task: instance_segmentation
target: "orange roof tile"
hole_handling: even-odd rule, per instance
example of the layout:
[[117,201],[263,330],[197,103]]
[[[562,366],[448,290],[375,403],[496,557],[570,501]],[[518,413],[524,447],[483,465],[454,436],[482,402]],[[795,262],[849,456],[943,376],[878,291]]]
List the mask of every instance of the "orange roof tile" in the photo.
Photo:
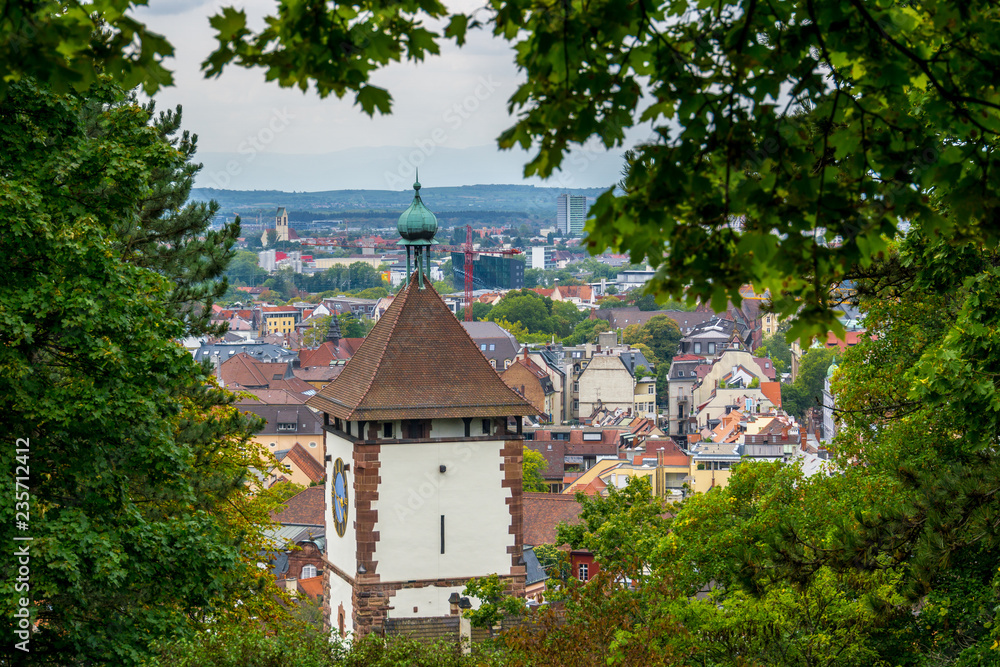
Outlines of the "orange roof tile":
[[294,443],[296,444],[290,449],[283,462],[292,463],[313,482],[319,482],[325,478],[325,472],[324,467],[298,443]]
[[323,592],[323,575],[303,579],[299,579],[297,582],[297,587],[312,600],[316,601]]
[[775,407],[781,407],[781,384],[778,382],[761,382],[760,387],[761,391]]
[[397,296],[337,378],[306,402],[309,406],[339,418],[350,420],[379,420],[475,417],[492,417],[541,414],[533,406],[506,385],[428,281],[425,289],[419,289],[415,272],[410,282]]

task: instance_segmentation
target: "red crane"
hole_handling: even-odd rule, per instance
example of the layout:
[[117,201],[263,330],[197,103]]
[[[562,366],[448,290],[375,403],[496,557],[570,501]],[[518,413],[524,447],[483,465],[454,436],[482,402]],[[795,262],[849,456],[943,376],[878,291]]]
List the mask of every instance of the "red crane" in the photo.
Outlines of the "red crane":
[[460,252],[464,253],[465,297],[465,321],[472,321],[473,283],[473,262],[476,254],[514,255],[521,254],[519,249],[503,250],[491,250],[474,252],[471,225],[466,226],[467,234],[466,243],[461,246],[440,246],[434,250]]

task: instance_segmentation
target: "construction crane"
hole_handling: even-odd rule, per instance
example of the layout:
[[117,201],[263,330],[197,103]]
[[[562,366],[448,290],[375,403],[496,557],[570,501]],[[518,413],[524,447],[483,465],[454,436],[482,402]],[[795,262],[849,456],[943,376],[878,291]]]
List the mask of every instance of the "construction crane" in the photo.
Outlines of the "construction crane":
[[472,321],[473,285],[473,262],[477,254],[502,255],[513,255],[522,254],[519,249],[503,250],[490,250],[478,252],[474,251],[471,225],[466,226],[467,235],[466,242],[461,246],[439,246],[434,250],[441,251],[460,252],[464,254],[464,267],[465,283],[464,288],[465,306],[465,321]]

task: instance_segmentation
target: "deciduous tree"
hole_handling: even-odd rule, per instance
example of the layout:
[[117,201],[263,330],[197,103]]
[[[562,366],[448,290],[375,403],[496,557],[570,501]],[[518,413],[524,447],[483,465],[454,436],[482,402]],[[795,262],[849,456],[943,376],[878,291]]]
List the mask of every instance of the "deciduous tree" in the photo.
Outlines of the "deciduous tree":
[[84,94],[58,94],[26,78],[7,85],[0,107],[0,213],[6,232],[0,236],[0,254],[7,262],[0,305],[0,420],[12,443],[4,451],[8,497],[14,494],[13,440],[21,438],[28,452],[23,460],[30,505],[18,529],[12,504],[3,505],[3,532],[9,544],[14,534],[32,537],[29,587],[17,594],[11,586],[2,598],[5,616],[11,619],[21,597],[28,600],[38,631],[30,636],[30,659],[45,664],[135,664],[149,653],[152,640],[188,633],[205,618],[233,613],[265,617],[271,612],[256,603],[268,580],[256,564],[264,544],[260,531],[273,505],[266,495],[248,496],[249,468],[266,469],[274,460],[249,440],[258,423],[233,407],[234,396],[216,387],[207,368],[199,364],[174,340],[201,330],[231,243],[208,250],[199,239],[203,211],[156,210],[182,193],[190,152],[169,138],[175,117],[162,124],[114,84],[102,79]]

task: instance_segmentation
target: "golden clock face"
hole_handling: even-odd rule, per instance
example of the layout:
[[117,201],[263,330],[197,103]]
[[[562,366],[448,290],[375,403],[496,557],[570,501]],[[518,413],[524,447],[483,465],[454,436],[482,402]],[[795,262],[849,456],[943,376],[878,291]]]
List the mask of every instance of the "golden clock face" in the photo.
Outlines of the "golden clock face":
[[334,525],[338,536],[343,537],[346,531],[347,519],[349,503],[348,496],[348,483],[343,459],[337,458],[334,464],[332,483],[333,490],[332,492]]

